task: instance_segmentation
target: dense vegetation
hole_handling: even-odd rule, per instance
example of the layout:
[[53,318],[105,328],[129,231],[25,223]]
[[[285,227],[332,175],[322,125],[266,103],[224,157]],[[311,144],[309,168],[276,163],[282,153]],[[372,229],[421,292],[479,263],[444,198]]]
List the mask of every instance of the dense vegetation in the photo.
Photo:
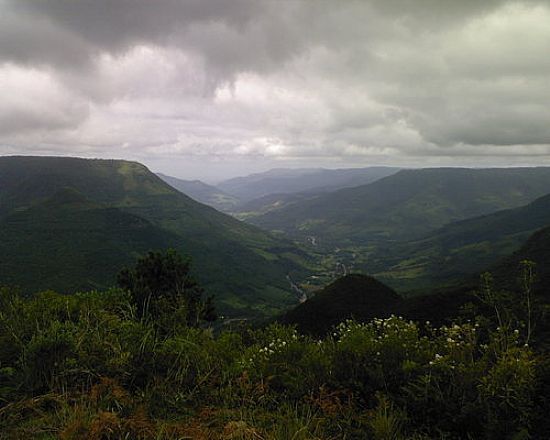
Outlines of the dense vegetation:
[[460,317],[448,325],[436,326],[429,322],[415,322],[396,316],[362,322],[344,321],[323,338],[304,337],[291,327],[274,324],[257,330],[241,327],[214,333],[205,320],[213,318],[211,306],[189,274],[189,263],[174,253],[152,253],[141,259],[135,267],[120,272],[118,289],[65,296],[48,291],[27,299],[8,287],[0,291],[0,438],[116,439],[120,438],[213,439],[543,439],[548,438],[550,402],[546,394],[550,386],[550,367],[536,344],[536,325],[543,311],[535,300],[531,264],[523,264],[523,288],[515,294],[516,301],[506,301],[505,296],[490,286],[488,276],[478,296],[489,312],[473,307],[465,308]]
[[299,279],[308,273],[309,258],[306,254],[289,242],[277,239],[262,231],[197,202],[169,186],[142,165],[135,162],[46,157],[0,157],[0,283],[17,284],[27,291],[52,289],[63,293],[98,288],[106,288],[114,283],[118,268],[131,263],[139,255],[149,250],[173,247],[192,257],[201,281],[217,299],[218,306],[224,314],[235,317],[270,315],[296,303],[297,299],[289,290],[287,274]]

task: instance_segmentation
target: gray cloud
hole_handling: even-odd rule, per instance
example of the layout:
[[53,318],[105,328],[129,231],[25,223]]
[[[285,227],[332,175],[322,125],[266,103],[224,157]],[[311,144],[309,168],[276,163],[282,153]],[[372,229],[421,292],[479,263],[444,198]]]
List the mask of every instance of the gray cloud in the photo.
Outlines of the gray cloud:
[[0,153],[70,154],[135,158],[167,170],[192,163],[195,175],[227,166],[230,173],[244,168],[307,164],[337,166],[383,163],[409,164],[469,164],[487,160],[499,165],[546,161],[549,139],[550,62],[546,52],[550,42],[550,5],[547,1],[463,0],[312,1],[240,0],[114,0],[0,0],[0,91]]

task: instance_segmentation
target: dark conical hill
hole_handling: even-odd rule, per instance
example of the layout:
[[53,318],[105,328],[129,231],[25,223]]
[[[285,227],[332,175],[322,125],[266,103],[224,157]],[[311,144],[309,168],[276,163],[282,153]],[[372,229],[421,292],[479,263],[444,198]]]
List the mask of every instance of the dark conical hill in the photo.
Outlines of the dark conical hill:
[[369,321],[374,318],[384,318],[394,314],[416,321],[424,322],[429,321],[436,325],[447,323],[452,319],[458,316],[463,305],[469,302],[478,302],[471,294],[473,287],[468,285],[450,290],[435,292],[428,295],[411,298],[403,298],[390,288],[374,278],[366,275],[355,274],[343,277],[335,281],[320,291],[314,296],[286,313],[277,320],[282,323],[295,325],[300,332],[316,336],[322,336],[328,333],[334,326],[347,319],[354,319],[361,322]]
[[384,317],[392,313],[402,301],[399,295],[391,289],[370,276],[353,274],[338,279],[317,293],[311,298],[286,313],[279,321],[289,324],[296,324],[299,331],[319,335],[327,332],[330,328],[347,319],[352,318],[362,321],[377,317]]

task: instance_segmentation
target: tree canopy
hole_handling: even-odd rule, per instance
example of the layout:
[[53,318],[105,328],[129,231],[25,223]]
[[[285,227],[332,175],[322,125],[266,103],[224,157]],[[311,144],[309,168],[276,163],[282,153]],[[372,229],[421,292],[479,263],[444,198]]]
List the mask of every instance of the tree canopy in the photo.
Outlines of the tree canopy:
[[[117,279],[118,286],[130,292],[138,317],[145,320],[152,319],[162,327],[172,327],[176,324],[183,324],[196,327],[202,321],[213,321],[217,317],[211,297],[204,299],[204,290],[196,281],[190,273],[191,262],[172,248],[164,253],[157,251],[152,251],[139,259],[133,268],[126,268],[119,272]],[[178,322],[166,322],[171,316]]]

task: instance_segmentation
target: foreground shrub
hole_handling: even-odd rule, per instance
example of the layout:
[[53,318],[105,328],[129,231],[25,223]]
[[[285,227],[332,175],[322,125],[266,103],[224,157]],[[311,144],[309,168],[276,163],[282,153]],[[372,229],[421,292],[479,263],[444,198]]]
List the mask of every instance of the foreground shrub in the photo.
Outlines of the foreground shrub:
[[364,323],[346,321],[337,326],[326,338],[317,340],[298,334],[294,328],[275,324],[259,330],[215,332],[202,326],[174,325],[169,332],[153,320],[141,317],[128,292],[116,289],[102,294],[94,292],[67,297],[50,292],[28,300],[12,291],[2,290],[0,320],[0,339],[6,343],[0,354],[0,431],[10,438],[150,438],[375,439],[479,439],[545,438],[550,370],[540,355],[527,345],[522,329],[496,326],[490,319],[480,319],[434,328],[428,323],[415,323],[396,316]]

